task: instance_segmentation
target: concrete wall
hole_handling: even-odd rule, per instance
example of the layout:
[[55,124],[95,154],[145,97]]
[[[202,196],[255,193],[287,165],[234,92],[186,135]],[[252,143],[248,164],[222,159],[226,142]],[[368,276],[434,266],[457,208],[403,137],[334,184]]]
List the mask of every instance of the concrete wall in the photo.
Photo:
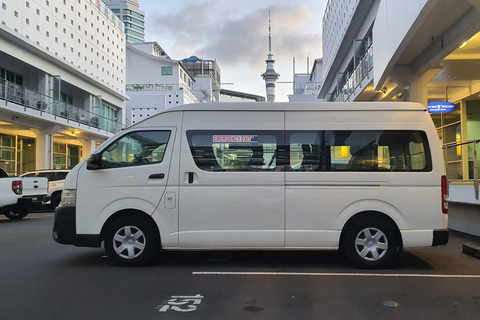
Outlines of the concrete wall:
[[408,44],[408,35],[413,35],[415,32],[415,23],[421,14],[425,16],[432,7],[439,1],[435,0],[408,0],[406,1],[380,1],[373,29],[373,36],[374,52],[373,56],[374,66],[374,86],[376,87],[385,80],[385,74],[389,73],[399,55]]

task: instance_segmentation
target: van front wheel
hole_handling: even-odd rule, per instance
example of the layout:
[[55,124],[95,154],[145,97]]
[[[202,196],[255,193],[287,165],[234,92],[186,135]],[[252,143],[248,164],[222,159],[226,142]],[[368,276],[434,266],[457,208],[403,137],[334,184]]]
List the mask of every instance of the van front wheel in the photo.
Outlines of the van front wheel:
[[112,262],[118,265],[135,267],[144,265],[151,261],[159,251],[159,241],[158,236],[153,226],[143,219],[133,216],[125,216],[115,221],[108,229],[105,236],[105,251]]
[[392,227],[383,221],[378,219],[363,219],[353,223],[353,225],[349,226],[346,232],[342,248],[347,258],[353,266],[360,268],[376,269],[386,267],[390,265],[396,257],[398,246],[398,241]]

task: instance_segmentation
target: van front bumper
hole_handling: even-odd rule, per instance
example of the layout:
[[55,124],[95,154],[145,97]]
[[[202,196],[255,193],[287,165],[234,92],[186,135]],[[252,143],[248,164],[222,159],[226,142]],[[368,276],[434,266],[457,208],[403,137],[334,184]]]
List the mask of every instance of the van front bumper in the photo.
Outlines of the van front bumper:
[[70,244],[79,247],[101,247],[100,235],[84,235],[76,233],[76,207],[74,206],[62,207],[60,206],[55,209],[55,214],[53,230],[53,237],[55,241],[61,244]]

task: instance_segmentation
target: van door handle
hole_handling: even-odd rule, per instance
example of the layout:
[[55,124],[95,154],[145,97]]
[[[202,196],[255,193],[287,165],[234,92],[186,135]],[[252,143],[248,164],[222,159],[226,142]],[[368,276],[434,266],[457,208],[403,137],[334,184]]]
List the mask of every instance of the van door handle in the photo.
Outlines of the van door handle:
[[151,174],[149,177],[149,179],[163,179],[165,178],[165,174],[163,173],[159,173],[155,174]]
[[192,172],[188,172],[188,183],[191,184],[194,182],[194,173]]

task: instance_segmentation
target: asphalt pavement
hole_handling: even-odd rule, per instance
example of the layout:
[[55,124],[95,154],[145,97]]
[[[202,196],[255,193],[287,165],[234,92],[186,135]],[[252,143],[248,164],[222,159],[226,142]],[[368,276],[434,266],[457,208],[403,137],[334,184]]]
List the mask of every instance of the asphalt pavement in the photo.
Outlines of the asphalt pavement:
[[463,244],[468,243],[480,246],[480,239],[452,232],[447,246],[406,250],[403,261],[393,268],[381,270],[361,270],[350,268],[339,252],[289,251],[167,252],[162,254],[154,264],[141,268],[124,268],[111,265],[102,248],[81,248],[57,244],[52,238],[53,212],[32,213],[20,221],[12,221],[0,216],[0,319],[373,319],[477,319],[480,312],[480,259],[462,252]]

